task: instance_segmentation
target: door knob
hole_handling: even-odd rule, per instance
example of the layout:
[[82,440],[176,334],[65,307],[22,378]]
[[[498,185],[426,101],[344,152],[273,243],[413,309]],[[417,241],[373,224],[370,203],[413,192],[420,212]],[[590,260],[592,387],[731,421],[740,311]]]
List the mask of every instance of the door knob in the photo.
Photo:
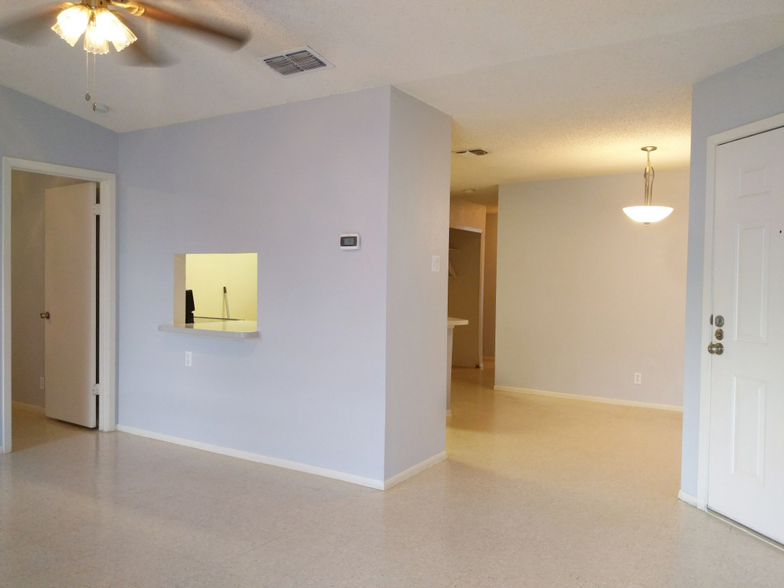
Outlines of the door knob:
[[722,343],[712,343],[707,348],[709,353],[712,354],[718,355],[722,355],[724,351],[724,347]]
[[48,319],[50,318],[50,314],[47,310],[47,312],[40,313],[40,318],[44,319]]

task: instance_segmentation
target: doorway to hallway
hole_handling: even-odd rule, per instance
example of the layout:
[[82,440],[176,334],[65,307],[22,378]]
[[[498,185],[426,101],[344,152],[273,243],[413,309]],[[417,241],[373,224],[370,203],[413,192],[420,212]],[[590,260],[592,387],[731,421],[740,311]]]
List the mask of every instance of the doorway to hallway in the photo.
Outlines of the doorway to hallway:
[[115,214],[115,178],[113,174],[3,157],[3,223],[2,386],[0,407],[2,411],[2,452],[9,453],[14,447],[14,415],[20,423],[31,422],[42,413],[51,418],[105,431],[115,430],[116,319]]

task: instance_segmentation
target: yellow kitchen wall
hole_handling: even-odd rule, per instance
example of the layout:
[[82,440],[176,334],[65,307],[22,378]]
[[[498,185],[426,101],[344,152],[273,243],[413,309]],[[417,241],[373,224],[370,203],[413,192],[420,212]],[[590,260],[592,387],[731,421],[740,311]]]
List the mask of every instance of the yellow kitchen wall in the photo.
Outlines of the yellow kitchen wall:
[[237,253],[235,254],[186,254],[186,289],[193,290],[196,317],[208,317],[227,318],[223,300],[223,287],[227,287],[230,318],[257,321],[257,253]]

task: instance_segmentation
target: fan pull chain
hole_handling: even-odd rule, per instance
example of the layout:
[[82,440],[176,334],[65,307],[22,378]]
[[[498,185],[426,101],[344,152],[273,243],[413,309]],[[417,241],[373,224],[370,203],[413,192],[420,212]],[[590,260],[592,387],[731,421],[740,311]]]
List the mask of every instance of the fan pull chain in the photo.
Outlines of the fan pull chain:
[[91,90],[95,91],[97,86],[96,75],[96,56],[97,55],[93,54],[93,58],[92,85],[91,83],[90,68],[90,64],[89,59],[90,53],[85,52],[86,56],[86,68],[87,84],[87,88],[85,96],[85,100],[89,102],[92,99]]
[[90,91],[90,83],[89,60],[89,53],[85,51],[86,65],[86,89],[85,100],[89,102],[91,98]]

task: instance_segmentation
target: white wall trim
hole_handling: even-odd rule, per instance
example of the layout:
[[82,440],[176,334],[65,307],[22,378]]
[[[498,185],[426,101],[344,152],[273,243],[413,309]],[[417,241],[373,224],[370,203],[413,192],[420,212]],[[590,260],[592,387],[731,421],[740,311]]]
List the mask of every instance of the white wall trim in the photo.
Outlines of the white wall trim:
[[12,401],[12,408],[15,409],[30,412],[41,414],[45,414],[45,407],[17,401]]
[[118,424],[117,431],[161,441],[250,461],[343,481],[380,490],[385,489],[385,482],[306,464],[263,455],[201,442]]
[[94,181],[100,184],[101,204],[100,257],[99,341],[97,342],[100,355],[99,374],[102,389],[98,421],[100,431],[114,431],[116,426],[116,345],[117,335],[116,304],[116,178],[115,174],[8,157],[2,157],[2,304],[0,312],[3,327],[2,346],[2,380],[0,388],[0,407],[3,425],[2,446],[5,453],[12,452],[12,378],[11,370],[12,340],[11,319],[12,313],[11,288],[12,170],[23,171]]
[[384,480],[383,489],[387,490],[398,484],[431,467],[442,461],[446,460],[448,456],[446,450],[429,458],[396,475]]
[[591,396],[576,394],[545,391],[531,389],[506,386],[495,386],[494,390],[498,391],[529,395],[541,396],[573,400],[578,400],[598,403],[645,408],[663,410],[678,412],[682,412],[683,406],[660,404],[612,398]]
[[[705,210],[703,266],[703,291],[702,304],[703,328],[701,342],[701,351],[706,349],[711,342],[713,333],[709,318],[713,313],[713,258],[716,150],[719,145],[784,126],[784,113],[709,136],[707,140]],[[708,503],[709,468],[711,372],[711,357],[706,351],[701,354],[700,369],[700,403],[698,452],[697,507],[703,510],[707,509]]]
[[683,491],[684,490],[679,490],[678,499],[693,507],[697,507],[697,498],[694,496]]

